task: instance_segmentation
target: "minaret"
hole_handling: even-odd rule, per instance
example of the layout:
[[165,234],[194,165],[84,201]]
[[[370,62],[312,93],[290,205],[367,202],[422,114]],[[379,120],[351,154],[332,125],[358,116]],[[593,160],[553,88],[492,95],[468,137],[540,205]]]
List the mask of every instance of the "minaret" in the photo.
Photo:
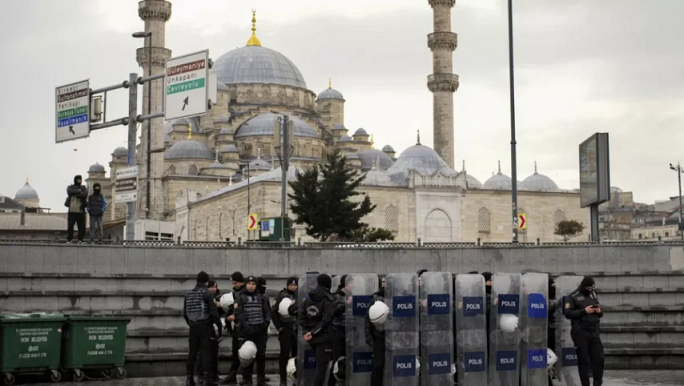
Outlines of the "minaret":
[[[172,5],[169,1],[157,0],[139,1],[139,17],[145,22],[145,32],[152,32],[151,38],[144,38],[145,47],[137,49],[137,62],[142,67],[143,76],[155,75],[163,73],[165,68],[165,60],[171,57],[171,51],[165,48],[165,27],[172,14]],[[163,118],[157,118],[151,121],[150,152],[151,156],[150,173],[150,201],[148,218],[152,220],[164,220],[165,204],[164,190],[162,184],[162,177],[164,169],[164,139]],[[148,123],[144,121],[141,125],[141,141],[140,152],[137,158],[139,165],[138,204],[137,218],[142,219],[146,218],[145,208],[149,208],[146,202],[147,154],[147,135]],[[152,81],[151,112],[162,112],[163,80]],[[148,107],[149,87],[146,83],[143,87],[143,114],[149,114]],[[151,42],[152,46],[152,74],[148,74],[148,46]]]
[[428,0],[433,9],[434,15],[434,32],[428,35],[428,47],[433,51],[433,74],[428,76],[428,88],[433,94],[433,123],[434,149],[450,167],[454,169],[454,136],[453,107],[453,94],[459,87],[459,77],[453,73],[453,53],[457,46],[457,35],[451,31],[451,10],[455,4],[455,0]]

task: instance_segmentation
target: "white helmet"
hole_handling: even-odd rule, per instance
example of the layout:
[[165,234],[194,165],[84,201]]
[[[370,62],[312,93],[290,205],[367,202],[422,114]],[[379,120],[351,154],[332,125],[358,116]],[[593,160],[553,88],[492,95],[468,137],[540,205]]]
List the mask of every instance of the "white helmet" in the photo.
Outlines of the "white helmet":
[[239,360],[242,367],[246,367],[252,364],[257,354],[257,348],[255,344],[250,341],[246,341],[241,347],[238,352]]
[[554,351],[549,348],[548,350],[547,348],[547,367],[549,370],[553,369],[558,359]]
[[376,325],[381,325],[385,323],[389,314],[389,308],[384,302],[380,301],[376,301],[369,309],[369,318],[372,323]]
[[333,370],[333,375],[336,380],[341,384],[344,384],[346,379],[346,360],[344,356],[342,356],[334,363]]
[[296,358],[290,358],[288,361],[286,368],[287,377],[292,380],[296,380],[296,370],[297,372],[296,363]]
[[279,305],[279,309],[278,310],[280,315],[284,317],[288,317],[290,316],[289,312],[289,308],[292,304],[292,300],[286,297],[281,300],[281,301]]
[[220,300],[220,304],[224,311],[226,312],[230,312],[230,307],[235,303],[234,296],[232,292],[231,292],[221,296]]
[[499,316],[499,325],[501,330],[507,333],[513,333],[518,327],[518,317],[514,315],[510,314],[503,314]]

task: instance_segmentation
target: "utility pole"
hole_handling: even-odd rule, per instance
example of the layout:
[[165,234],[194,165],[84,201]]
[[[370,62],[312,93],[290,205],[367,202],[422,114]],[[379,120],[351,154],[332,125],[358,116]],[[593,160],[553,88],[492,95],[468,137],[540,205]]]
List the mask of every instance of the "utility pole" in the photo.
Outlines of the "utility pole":
[[[137,161],[136,154],[137,119],[137,87],[138,75],[132,72],[129,76],[129,105],[128,128],[128,166],[135,166]],[[135,230],[136,202],[127,202],[126,229],[125,240],[134,241]]]
[[[248,217],[247,216],[248,220],[251,213],[251,209],[250,192],[250,176],[251,174],[249,164],[248,162],[247,167],[247,191],[248,195],[247,200],[247,207]],[[248,229],[247,241],[251,241],[250,240],[251,231]]]
[[508,23],[509,45],[509,66],[510,88],[510,104],[511,126],[511,163],[512,171],[511,175],[512,181],[512,208],[513,230],[513,238],[512,243],[517,245],[519,236],[518,225],[517,196],[517,162],[516,143],[515,108],[514,75],[514,56],[513,33],[513,21],[512,0],[508,0]]
[[684,241],[684,229],[682,201],[682,181],[681,183],[682,168],[680,162],[678,162],[676,168],[671,164],[669,168],[677,172],[678,176],[679,200],[679,219],[678,228],[680,235],[682,241]]
[[284,231],[287,214],[287,179],[289,166],[290,144],[290,123],[289,116],[285,114],[283,121],[282,135],[283,141],[281,152],[282,156],[281,169],[282,172],[281,177],[281,233],[280,241],[284,243]]

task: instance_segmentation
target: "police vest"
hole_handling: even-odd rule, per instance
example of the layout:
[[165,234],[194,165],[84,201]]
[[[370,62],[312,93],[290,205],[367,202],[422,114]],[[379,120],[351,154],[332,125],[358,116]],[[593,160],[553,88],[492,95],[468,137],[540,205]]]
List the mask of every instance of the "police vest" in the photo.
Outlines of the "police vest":
[[195,287],[186,295],[185,302],[185,311],[188,318],[191,322],[197,322],[208,321],[210,317],[208,310],[208,306],[204,299],[206,293],[208,289],[204,287]]
[[244,292],[241,295],[241,302],[240,306],[243,310],[244,317],[248,325],[254,326],[263,324],[264,320],[263,313],[264,313],[263,306],[262,295],[256,292],[251,294]]
[[[574,309],[577,310],[584,309],[589,306],[595,305],[598,306],[599,302],[596,295],[593,291],[587,296],[577,290],[569,294],[574,303]],[[572,326],[588,330],[593,330],[599,327],[600,321],[600,316],[595,313],[593,314],[587,314],[578,320],[572,320]],[[566,300],[566,307],[569,304]]]

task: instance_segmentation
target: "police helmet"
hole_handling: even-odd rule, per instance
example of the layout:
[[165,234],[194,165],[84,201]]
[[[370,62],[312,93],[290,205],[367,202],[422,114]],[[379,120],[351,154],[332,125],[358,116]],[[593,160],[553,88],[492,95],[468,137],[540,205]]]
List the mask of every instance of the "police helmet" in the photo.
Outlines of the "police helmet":
[[238,353],[240,364],[243,367],[247,367],[252,364],[257,354],[257,348],[255,344],[250,341],[246,341],[239,350]]
[[296,380],[296,374],[297,370],[296,365],[296,358],[290,358],[288,361],[286,368],[287,377],[291,380]]
[[232,292],[225,294],[220,298],[220,304],[224,311],[226,312],[230,312],[231,307],[235,302],[234,296]]
[[339,383],[344,384],[344,383],[346,379],[346,359],[343,355],[334,363],[333,368],[333,375],[334,377]]
[[381,325],[385,323],[387,319],[389,312],[389,308],[384,302],[380,301],[376,301],[369,309],[369,318],[371,322],[375,325]]
[[283,298],[280,303],[278,309],[280,315],[284,317],[286,317],[290,316],[289,313],[289,308],[292,304],[292,300],[289,298]]
[[558,359],[554,351],[549,348],[547,350],[547,369],[552,370]]
[[510,314],[503,314],[499,316],[499,325],[501,330],[507,333],[513,333],[518,327],[518,317],[514,315]]

